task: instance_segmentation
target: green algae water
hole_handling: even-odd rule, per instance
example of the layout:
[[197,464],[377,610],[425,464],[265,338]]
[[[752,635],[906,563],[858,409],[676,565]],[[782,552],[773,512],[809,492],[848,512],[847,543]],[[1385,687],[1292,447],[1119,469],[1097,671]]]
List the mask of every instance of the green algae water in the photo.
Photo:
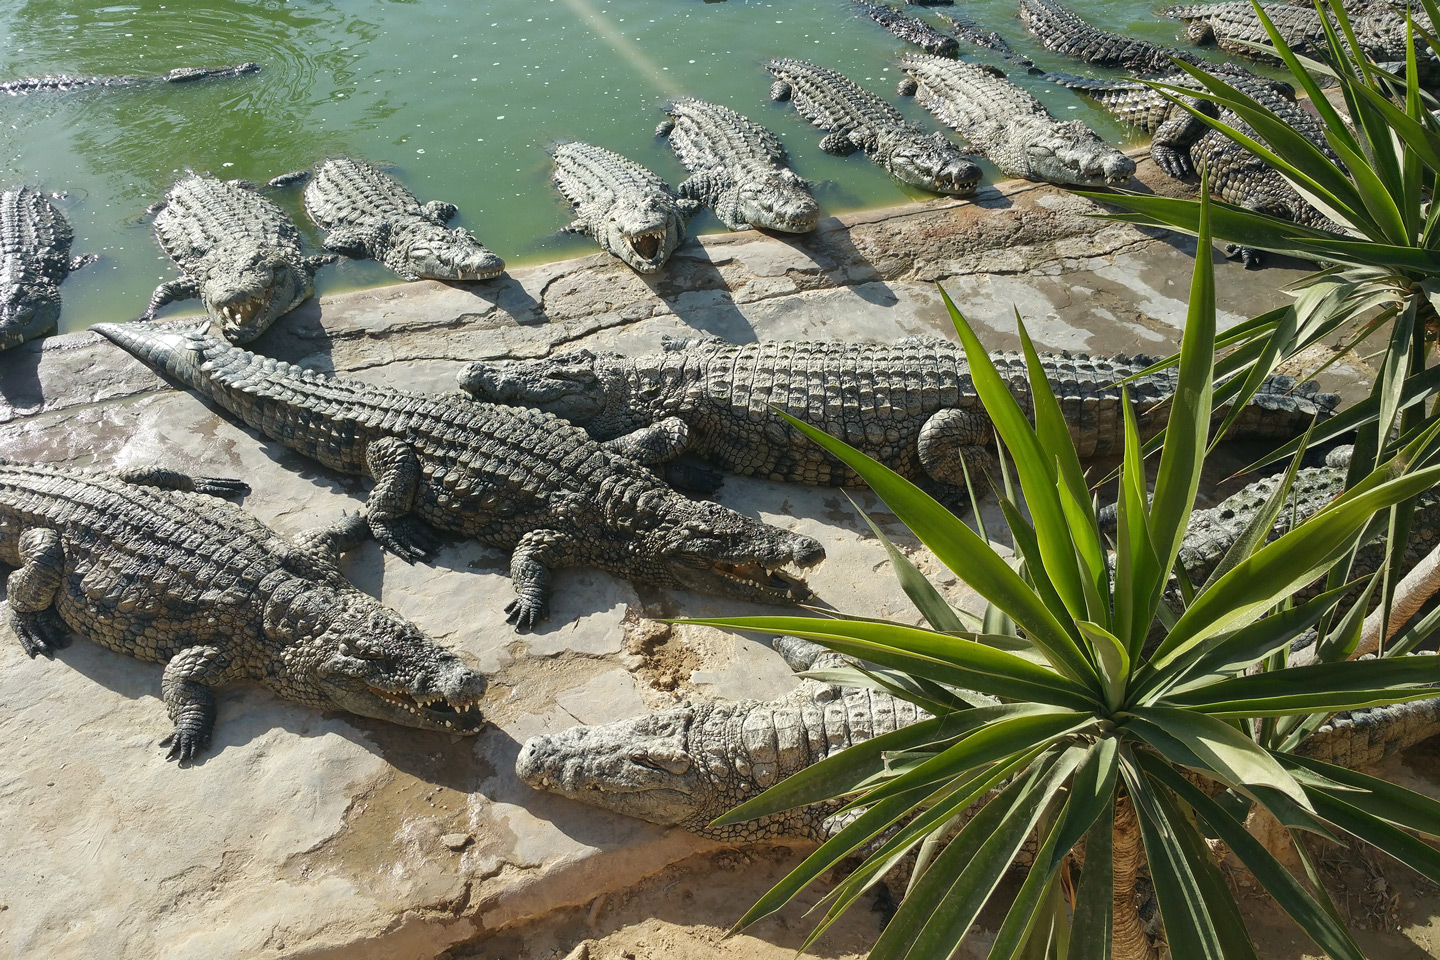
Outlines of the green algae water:
[[[156,246],[145,211],[187,170],[261,182],[341,153],[384,163],[423,200],[444,199],[460,206],[458,220],[513,266],[595,252],[588,239],[558,234],[570,212],[550,185],[547,146],[563,139],[588,140],[631,157],[676,184],[686,173],[653,132],[666,97],[688,94],[723,103],[770,127],[785,143],[795,170],[816,183],[816,196],[826,214],[894,204],[928,195],[901,187],[861,154],[836,159],[819,151],[820,134],[785,104],[769,103],[768,57],[794,56],[840,70],[931,130],[941,127],[916,104],[896,97],[894,56],[907,47],[859,13],[848,0],[488,0],[450,3],[427,0],[184,0],[110,3],[12,0],[0,9],[0,80],[54,74],[161,74],[175,67],[260,62],[258,75],[188,84],[158,84],[0,97],[0,188],[25,182],[66,196],[59,202],[76,229],[76,253],[99,253],[102,261],[72,275],[63,288],[62,330],[138,316],[156,284],[177,274]],[[955,9],[998,31],[1042,69],[1081,72],[1084,66],[1044,50],[1022,27],[1013,0],[970,0]],[[1075,1],[1076,9],[1100,26],[1175,44],[1180,24],[1153,18],[1148,0]],[[1007,72],[1063,118],[1081,117],[1114,142],[1134,144],[1137,136],[1073,93],[1007,66]],[[346,260],[320,270],[319,294],[395,282],[398,278],[376,264]],[[317,249],[319,238],[294,190],[271,195],[291,213]],[[724,230],[708,211],[692,222],[693,233]],[[193,311],[193,301],[166,308],[164,315]],[[1005,65],[982,50],[972,58]]]

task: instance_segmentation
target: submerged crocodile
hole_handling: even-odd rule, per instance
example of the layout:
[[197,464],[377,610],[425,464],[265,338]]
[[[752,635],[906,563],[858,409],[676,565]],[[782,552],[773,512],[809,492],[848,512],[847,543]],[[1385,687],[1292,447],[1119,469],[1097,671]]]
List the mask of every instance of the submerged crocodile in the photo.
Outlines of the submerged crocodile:
[[1195,54],[1140,39],[1102,30],[1089,23],[1056,0],[1020,0],[1019,7],[1021,18],[1028,30],[1048,49],[1099,66],[1123,69],[1136,74],[1167,74],[1174,71],[1174,59],[1205,66],[1207,62]]
[[[460,375],[461,387],[484,401],[532,405],[583,426],[597,439],[626,438],[633,445],[642,440],[657,460],[689,450],[732,472],[784,481],[842,485],[862,482],[856,474],[773,412],[772,406],[833,435],[897,471],[964,503],[965,464],[977,486],[996,471],[992,425],[974,389],[962,346],[936,337],[909,337],[892,345],[836,341],[772,342],[735,346],[716,339],[672,340],[662,353],[635,357],[578,350],[544,359],[472,362]],[[1150,358],[1047,355],[1041,358],[1082,457],[1119,451],[1124,443],[1119,382],[1151,364]],[[1287,437],[1298,435],[1316,418],[1329,417],[1339,399],[1287,377],[1271,377],[1232,427],[1230,436]],[[1145,436],[1162,428],[1176,379],[1173,368],[1131,381],[1127,386]],[[1010,353],[991,355],[1023,408],[1029,409],[1029,381],[1023,357]]]
[[687,223],[702,207],[698,200],[681,198],[662,179],[643,166],[609,150],[583,142],[565,142],[554,147],[554,183],[574,209],[575,219],[564,229],[593,238],[601,247],[640,273],[649,275],[659,270],[685,238]]
[[207,79],[239,76],[259,72],[261,68],[257,63],[248,62],[235,65],[211,68],[176,68],[164,74],[147,76],[107,75],[91,76],[55,75],[0,82],[0,93],[14,96],[48,92],[65,92],[100,87],[134,86],[165,83],[178,84]]
[[63,215],[41,192],[26,186],[0,192],[0,350],[8,349],[52,331],[56,328],[61,307],[60,285],[71,271],[91,262],[95,257],[71,257],[73,230]]
[[217,715],[214,688],[239,680],[261,684],[285,699],[428,729],[475,734],[483,723],[478,709],[485,679],[402,617],[354,587],[338,570],[339,553],[360,543],[368,531],[358,516],[296,538],[284,539],[244,511],[215,497],[248,489],[237,481],[196,478],[152,467],[110,474],[0,460],[0,564],[18,568],[8,579],[6,619],[28,656],[51,655],[72,630],[107,648],[145,661],[165,664],[161,696],[175,727],[162,743],[171,759],[190,761],[208,745]]
[[1007,60],[1027,70],[1035,70],[1035,65],[1030,58],[1015,51],[1006,40],[997,33],[982,26],[968,16],[943,12],[938,15],[950,27],[956,38],[969,44],[994,51]]
[[174,185],[166,196],[154,221],[154,231],[161,247],[182,271],[182,277],[159,285],[143,317],[151,320],[158,308],[173,301],[198,297],[225,337],[236,344],[254,340],[278,318],[312,296],[314,276],[320,265],[334,260],[334,255],[308,256],[302,252],[300,231],[287,214],[244,181],[223,181],[191,174]]
[[665,105],[669,119],[657,126],[656,135],[667,137],[675,154],[692,175],[679,186],[679,196],[704,202],[732,230],[758,228],[797,233],[813,231],[818,221],[819,211],[808,184],[787,166],[784,148],[771,131],[728,108],[692,98],[678,98]]
[[766,62],[765,68],[776,78],[771,88],[771,100],[792,102],[800,114],[814,125],[828,132],[819,145],[824,152],[843,157],[859,149],[901,182],[943,194],[966,196],[974,193],[981,175],[979,167],[961,150],[939,133],[931,134],[906,121],[895,107],[836,72],[801,60],[777,59]]
[[823,547],[813,539],[775,528],[710,502],[691,501],[666,486],[646,467],[619,452],[629,441],[601,444],[581,429],[540,411],[472,402],[456,395],[427,396],[320,374],[254,354],[198,333],[162,332],[143,324],[93,327],[155,370],[197,391],[262,434],[339,472],[374,478],[365,516],[377,541],[407,561],[428,558],[435,548],[418,521],[512,552],[510,572],[518,597],[507,607],[508,620],[526,630],[547,615],[552,568],[589,565],[639,583],[696,590],[753,601],[782,603],[811,596],[803,580],[782,570],[788,565],[809,566],[823,558]]
[[[1186,22],[1188,37],[1197,44],[1214,44],[1223,50],[1254,59],[1278,63],[1278,56],[1255,48],[1254,43],[1270,48],[1270,38],[1249,0],[1230,0],[1230,2],[1171,6],[1162,10],[1160,15]],[[1312,6],[1297,6],[1284,3],[1261,3],[1262,8],[1288,46],[1299,56],[1325,59],[1331,50],[1319,12]],[[1372,12],[1357,14],[1349,19],[1363,54],[1379,63],[1404,65],[1406,54],[1405,21],[1391,10],[1372,8]],[[1434,65],[1421,62],[1422,69],[1433,70]],[[1424,61],[1434,61],[1419,49]]]
[[496,278],[504,271],[504,260],[482,245],[467,229],[446,227],[458,211],[453,204],[433,200],[422,205],[404,185],[367,161],[341,157],[322,162],[304,192],[304,204],[312,220],[327,232],[323,246],[330,252],[358,259],[373,258],[407,280],[429,279],[463,281],[478,281]]
[[863,0],[851,0],[863,13],[897,38],[916,45],[929,53],[941,56],[956,57],[959,49],[957,40],[940,32],[922,19],[905,14],[887,4]]
[[1128,181],[1135,171],[1134,161],[1104,141],[1081,121],[1059,121],[1035,98],[1009,81],[999,68],[919,54],[902,54],[899,63],[909,78],[900,84],[901,95],[914,95],[922,106],[963,136],[1008,176],[1076,185],[1116,185]]
[[[517,775],[531,786],[604,809],[721,840],[750,842],[790,837],[822,843],[849,820],[835,817],[840,801],[804,807],[733,825],[713,827],[711,821],[780,781],[852,745],[929,718],[929,714],[907,701],[873,689],[839,686],[807,679],[791,694],[771,701],[693,702],[651,714],[600,725],[579,726],[527,740],[516,759]],[[1352,768],[1369,766],[1440,733],[1440,698],[1354,711],[1320,727],[1295,753]],[[775,646],[796,670],[836,665],[844,660],[796,638],[780,638]]]

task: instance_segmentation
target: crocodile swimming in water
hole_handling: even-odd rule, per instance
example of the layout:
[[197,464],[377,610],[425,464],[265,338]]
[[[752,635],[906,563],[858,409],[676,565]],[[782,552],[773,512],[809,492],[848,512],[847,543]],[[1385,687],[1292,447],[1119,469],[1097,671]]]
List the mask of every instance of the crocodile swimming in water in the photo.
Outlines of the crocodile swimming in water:
[[[1279,62],[1278,56],[1252,45],[1270,46],[1270,38],[1249,0],[1232,0],[1228,2],[1171,6],[1160,11],[1160,15],[1186,22],[1188,37],[1197,44],[1213,44],[1225,51],[1265,62]],[[1403,70],[1406,57],[1405,20],[1382,4],[1350,17],[1351,26],[1363,54],[1378,63]],[[1296,55],[1324,60],[1331,49],[1319,13],[1313,6],[1299,6],[1282,3],[1262,3],[1262,8],[1288,46]],[[1440,65],[1423,44],[1417,44],[1422,78],[1429,79]]]
[[1197,65],[1209,66],[1204,59],[1193,53],[1101,29],[1089,23],[1057,0],[1020,0],[1019,9],[1022,21],[1026,27],[1047,49],[1099,66],[1123,69],[1139,75],[1171,73],[1175,71],[1173,60],[1177,59]]
[[646,168],[614,152],[583,142],[564,142],[553,149],[555,166],[553,178],[557,187],[574,209],[575,219],[564,229],[593,238],[601,247],[643,275],[657,272],[685,239],[687,222],[702,208],[699,200],[682,198],[659,177]]
[[143,319],[152,319],[157,309],[173,301],[198,297],[225,337],[236,344],[254,340],[280,316],[292,310],[313,294],[313,278],[320,265],[334,261],[334,255],[308,256],[302,251],[300,231],[287,214],[244,181],[226,181],[190,174],[170,188],[155,218],[154,231],[161,247],[182,272],[182,277],[157,286]]
[[786,572],[786,566],[807,567],[824,558],[823,547],[812,538],[787,532],[710,502],[689,500],[661,482],[647,467],[620,452],[632,445],[627,437],[604,445],[577,427],[537,410],[474,402],[454,394],[430,396],[324,375],[253,354],[199,333],[162,332],[143,324],[92,327],[153,369],[197,391],[262,434],[339,472],[374,478],[365,514],[376,540],[408,562],[428,558],[435,550],[428,533],[416,520],[511,552],[511,577],[518,596],[507,608],[509,621],[526,630],[547,615],[552,568],[590,565],[638,583],[695,590],[752,601],[782,603],[811,596],[802,578]]
[[330,252],[358,259],[373,258],[407,280],[432,279],[458,281],[480,281],[499,277],[505,268],[504,260],[482,245],[469,230],[445,226],[458,212],[453,204],[435,200],[423,204],[400,182],[366,161],[340,157],[322,161],[303,193],[306,211],[317,225],[327,231],[323,246]]
[[151,466],[109,474],[0,460],[0,564],[17,569],[8,578],[6,621],[29,656],[48,655],[66,643],[71,630],[102,646],[143,661],[166,664],[160,690],[175,730],[162,741],[172,760],[191,761],[209,744],[217,713],[214,688],[242,680],[265,686],[283,698],[325,710],[340,710],[421,728],[473,735],[480,729],[484,678],[401,616],[355,588],[338,570],[339,554],[359,544],[370,532],[358,515],[297,538],[284,539],[242,509],[216,498],[249,489],[238,481],[196,478]]
[[14,96],[50,92],[66,92],[101,87],[123,87],[165,83],[179,84],[208,79],[240,76],[259,72],[261,68],[257,63],[247,62],[235,65],[211,68],[176,68],[164,74],[147,76],[131,76],[125,75],[103,76],[53,75],[0,82],[0,93]]
[[903,13],[887,4],[863,0],[851,1],[867,16],[899,39],[914,44],[935,55],[953,57],[958,55],[958,43],[955,38],[942,33],[923,20]]
[[[936,337],[910,337],[893,344],[834,341],[770,342],[734,346],[714,338],[670,340],[662,353],[634,357],[577,350],[535,360],[476,361],[460,372],[460,387],[483,401],[534,406],[585,427],[597,439],[627,438],[657,461],[690,451],[732,472],[783,481],[838,485],[861,483],[854,472],[773,412],[771,405],[833,435],[911,479],[937,486],[941,493],[965,503],[965,462],[976,486],[996,472],[992,423],[976,395],[961,344]],[[1120,451],[1123,433],[1118,382],[1151,365],[1151,358],[1044,355],[1042,361],[1082,457]],[[1231,429],[1230,437],[1277,438],[1299,436],[1316,417],[1329,417],[1339,399],[1287,377],[1269,379]],[[1167,399],[1174,393],[1174,368],[1130,381],[1128,388],[1145,436],[1163,427]],[[1022,356],[1011,353],[991,355],[1024,409],[1029,407],[1029,379]]]
[[22,186],[0,192],[0,352],[57,329],[61,306],[60,285],[72,271],[94,260],[93,256],[71,257],[73,230],[63,215],[46,196],[33,188]]
[[732,230],[756,228],[796,233],[813,231],[820,214],[808,183],[788,168],[784,148],[771,131],[726,107],[692,98],[677,98],[664,107],[669,118],[658,126],[655,135],[667,138],[678,159],[692,174],[677,189],[681,197],[698,200],[713,210],[718,218]]
[[766,69],[776,78],[771,89],[771,100],[792,102],[801,116],[828,133],[820,142],[822,151],[843,157],[859,149],[901,182],[943,194],[962,196],[973,194],[981,176],[980,168],[960,149],[941,134],[927,132],[906,121],[895,107],[836,72],[802,60],[776,59],[765,62]]
[[1066,184],[1094,186],[1116,185],[1129,181],[1135,170],[1135,161],[1105,142],[1081,121],[1058,121],[1038,100],[1009,81],[998,68],[921,54],[903,54],[898,62],[908,78],[901,83],[900,93],[915,96],[919,103],[965,138],[1008,176]]
[[1005,59],[1027,70],[1036,70],[1035,64],[1030,58],[1015,51],[1005,39],[997,32],[984,27],[966,15],[942,12],[938,15],[950,27],[956,38],[972,45],[991,50],[997,53]]

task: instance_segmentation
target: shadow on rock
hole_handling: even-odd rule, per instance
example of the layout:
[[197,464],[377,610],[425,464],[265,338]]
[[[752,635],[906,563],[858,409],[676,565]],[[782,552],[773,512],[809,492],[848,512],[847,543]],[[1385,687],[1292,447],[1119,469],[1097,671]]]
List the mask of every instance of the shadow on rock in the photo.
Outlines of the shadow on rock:
[[5,422],[18,415],[40,409],[44,403],[44,394],[39,371],[42,354],[43,339],[35,339],[0,353],[0,407],[0,422]]
[[737,306],[727,280],[709,256],[709,251],[691,239],[671,259],[663,273],[644,279],[677,318],[696,330],[722,337],[731,343],[752,343],[758,339],[751,323]]

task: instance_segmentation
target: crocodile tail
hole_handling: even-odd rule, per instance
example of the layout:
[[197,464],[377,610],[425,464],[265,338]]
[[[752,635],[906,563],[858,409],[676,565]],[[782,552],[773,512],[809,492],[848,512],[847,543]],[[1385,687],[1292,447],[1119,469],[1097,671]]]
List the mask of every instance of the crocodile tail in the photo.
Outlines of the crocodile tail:
[[96,324],[91,329],[110,340],[131,354],[154,371],[208,394],[207,383],[209,379],[203,369],[207,347],[224,343],[204,335],[204,327],[169,329],[146,323],[116,324]]
[[1318,729],[1296,749],[1299,755],[1354,769],[1373,765],[1405,749],[1440,733],[1440,698],[1432,698],[1352,711],[1339,715]]
[[1051,72],[1043,75],[1041,79],[1074,90],[1087,93],[1122,92],[1145,87],[1136,81],[1102,78],[1087,77],[1058,72]]

